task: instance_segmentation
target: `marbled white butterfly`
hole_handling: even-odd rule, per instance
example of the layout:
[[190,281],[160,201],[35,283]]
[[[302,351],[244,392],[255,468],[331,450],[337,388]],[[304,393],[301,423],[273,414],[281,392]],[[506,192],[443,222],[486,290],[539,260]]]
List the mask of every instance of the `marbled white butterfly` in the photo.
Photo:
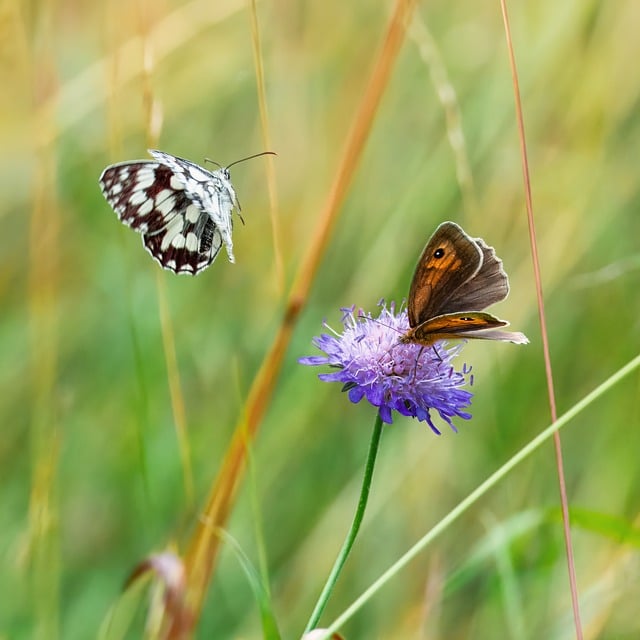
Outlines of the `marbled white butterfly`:
[[137,160],[110,165],[104,170],[99,180],[103,194],[122,222],[141,234],[144,247],[162,267],[177,273],[196,274],[208,267],[215,259],[223,243],[230,261],[234,262],[232,235],[232,213],[235,208],[240,216],[240,205],[230,180],[229,167],[244,160],[274,152],[266,152],[254,155],[212,172],[190,161],[156,150],[148,150],[155,160]]

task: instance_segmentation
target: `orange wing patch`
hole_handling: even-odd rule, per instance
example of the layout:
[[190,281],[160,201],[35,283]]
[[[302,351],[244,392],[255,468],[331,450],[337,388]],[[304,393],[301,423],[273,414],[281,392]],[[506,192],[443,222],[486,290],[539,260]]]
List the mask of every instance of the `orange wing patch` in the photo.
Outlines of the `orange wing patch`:
[[425,346],[429,346],[439,340],[473,338],[478,336],[472,335],[476,332],[506,326],[508,323],[487,313],[477,312],[461,312],[463,313],[447,314],[430,319],[411,329],[399,339],[401,343],[417,343]]

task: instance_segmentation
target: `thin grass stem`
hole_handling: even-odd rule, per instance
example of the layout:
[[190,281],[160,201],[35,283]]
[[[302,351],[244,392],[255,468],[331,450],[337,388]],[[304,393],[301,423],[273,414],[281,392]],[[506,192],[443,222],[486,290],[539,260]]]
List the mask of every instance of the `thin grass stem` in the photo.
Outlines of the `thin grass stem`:
[[[543,350],[548,397],[552,422],[556,421],[557,413],[553,375],[550,353],[539,259],[537,245],[528,158],[521,98],[514,50],[508,16],[506,0],[501,0],[501,6],[510,65],[511,69],[520,146],[530,244],[536,289],[537,303]],[[571,534],[569,509],[564,470],[561,440],[559,432],[554,432],[553,437],[562,513],[564,537],[574,621],[577,638],[581,640],[583,636],[579,606],[579,599]]]
[[363,519],[370,491],[372,478],[383,429],[383,422],[381,416],[377,413],[373,429],[357,508],[350,528],[332,569],[305,629],[305,634],[315,628],[324,610],[355,541]]

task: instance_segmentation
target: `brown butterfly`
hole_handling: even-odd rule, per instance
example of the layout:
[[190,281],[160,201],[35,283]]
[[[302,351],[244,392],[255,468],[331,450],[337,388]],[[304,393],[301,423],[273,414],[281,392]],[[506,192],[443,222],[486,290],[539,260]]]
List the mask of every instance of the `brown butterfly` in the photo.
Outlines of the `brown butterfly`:
[[411,284],[408,301],[408,313],[410,329],[400,338],[400,343],[416,343],[427,347],[439,340],[464,339],[485,339],[524,344],[529,342],[523,333],[494,330],[510,323],[478,310],[505,299],[509,291],[508,278],[494,249],[479,238],[471,238],[454,222],[444,222],[436,230],[428,242],[418,262]]

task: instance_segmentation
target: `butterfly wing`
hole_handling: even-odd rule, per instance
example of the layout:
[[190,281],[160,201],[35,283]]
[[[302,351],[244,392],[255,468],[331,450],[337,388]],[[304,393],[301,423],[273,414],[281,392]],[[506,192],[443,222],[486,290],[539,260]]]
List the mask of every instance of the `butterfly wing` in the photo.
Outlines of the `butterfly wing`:
[[222,237],[216,226],[208,215],[203,213],[195,223],[191,222],[186,216],[177,216],[161,233],[143,234],[143,243],[146,249],[161,266],[174,272],[195,275],[209,266],[215,259],[222,245]]
[[232,235],[232,215],[234,208],[240,210],[239,203],[234,189],[231,183],[228,169],[224,168],[211,172],[188,160],[157,150],[149,149],[149,153],[159,162],[171,169],[175,179],[173,183],[179,182],[189,197],[198,205],[199,209],[206,212],[212,219],[223,239],[230,262],[234,262]]
[[205,196],[205,186],[214,179],[215,174],[186,159],[175,156],[162,151],[149,149],[148,151],[158,163],[168,168],[174,179],[172,183],[173,188],[178,190],[183,189],[190,198],[202,209],[206,208],[204,200]]
[[114,164],[104,170],[99,180],[103,194],[122,222],[140,233],[155,233],[165,228],[180,211],[190,204],[183,191],[177,191],[171,186],[172,174],[171,170],[161,164],[151,161],[137,161]]
[[483,258],[481,266],[477,273],[452,292],[451,296],[444,303],[441,313],[451,313],[470,310],[481,310],[505,299],[509,292],[508,278],[503,268],[502,261],[497,257],[494,249],[486,244],[481,238],[474,238],[473,242],[481,249]]
[[429,346],[439,340],[464,339],[485,339],[512,342],[519,344],[525,344],[529,342],[524,334],[517,332],[494,331],[498,328],[507,326],[508,322],[484,312],[466,312],[445,314],[430,319],[411,329],[399,340],[404,343],[415,343],[425,346]]
[[481,271],[483,256],[481,248],[454,222],[444,222],[436,230],[428,242],[418,262],[411,285],[408,300],[409,327],[416,327],[428,320],[447,312],[457,310],[451,308],[451,299],[455,300],[456,292]]

